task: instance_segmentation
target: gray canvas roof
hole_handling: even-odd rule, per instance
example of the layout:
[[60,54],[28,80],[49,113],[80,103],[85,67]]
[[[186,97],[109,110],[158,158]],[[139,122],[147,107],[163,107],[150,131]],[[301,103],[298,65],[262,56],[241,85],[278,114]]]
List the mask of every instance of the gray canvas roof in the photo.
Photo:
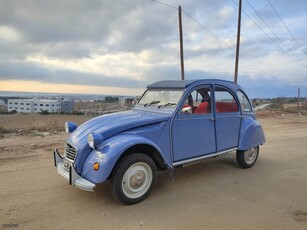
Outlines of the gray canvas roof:
[[199,80],[166,80],[153,83],[147,86],[148,89],[182,89],[186,88],[190,85],[199,83],[200,84],[213,84],[211,83],[217,84],[228,85],[226,86],[235,87],[235,85],[237,89],[238,85],[233,82],[224,80],[214,79],[201,79]]
[[196,80],[164,80],[166,81],[161,81],[153,83],[147,86],[148,89],[153,88],[171,88],[178,89],[187,88],[185,87]]

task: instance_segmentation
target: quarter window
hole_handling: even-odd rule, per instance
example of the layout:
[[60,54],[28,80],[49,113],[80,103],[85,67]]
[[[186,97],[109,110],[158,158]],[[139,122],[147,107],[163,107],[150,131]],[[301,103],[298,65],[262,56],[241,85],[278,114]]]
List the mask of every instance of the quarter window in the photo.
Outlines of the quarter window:
[[252,108],[249,101],[247,97],[243,92],[239,91],[237,93],[239,100],[241,108],[242,111],[245,112],[251,112],[252,110]]

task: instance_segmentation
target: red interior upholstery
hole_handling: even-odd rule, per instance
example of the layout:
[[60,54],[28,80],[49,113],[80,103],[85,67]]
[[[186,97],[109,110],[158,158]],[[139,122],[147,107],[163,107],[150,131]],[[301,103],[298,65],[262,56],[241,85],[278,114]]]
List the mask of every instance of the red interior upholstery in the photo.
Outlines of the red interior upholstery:
[[224,102],[216,102],[216,112],[220,113],[225,112],[236,112],[238,111],[238,107],[236,103]]
[[202,102],[197,108],[194,113],[195,114],[201,114],[208,113],[208,102]]

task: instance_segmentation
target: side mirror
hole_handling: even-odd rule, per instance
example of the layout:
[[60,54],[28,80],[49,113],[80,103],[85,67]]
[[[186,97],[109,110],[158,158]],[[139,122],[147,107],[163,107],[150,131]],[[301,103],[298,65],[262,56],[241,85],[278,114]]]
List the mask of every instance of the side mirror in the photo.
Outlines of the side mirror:
[[186,107],[182,108],[181,112],[180,113],[181,115],[186,114],[192,114],[192,109],[189,105],[189,107]]

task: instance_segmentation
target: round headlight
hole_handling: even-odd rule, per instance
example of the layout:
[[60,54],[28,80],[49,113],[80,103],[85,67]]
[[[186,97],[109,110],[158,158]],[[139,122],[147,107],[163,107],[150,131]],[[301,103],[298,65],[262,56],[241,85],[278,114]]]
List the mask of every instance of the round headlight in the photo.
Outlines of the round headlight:
[[95,133],[90,133],[88,136],[88,143],[91,148],[96,148],[101,144],[103,140],[103,136],[99,134]]
[[68,133],[72,133],[77,127],[77,125],[75,123],[71,122],[65,122],[65,132]]

